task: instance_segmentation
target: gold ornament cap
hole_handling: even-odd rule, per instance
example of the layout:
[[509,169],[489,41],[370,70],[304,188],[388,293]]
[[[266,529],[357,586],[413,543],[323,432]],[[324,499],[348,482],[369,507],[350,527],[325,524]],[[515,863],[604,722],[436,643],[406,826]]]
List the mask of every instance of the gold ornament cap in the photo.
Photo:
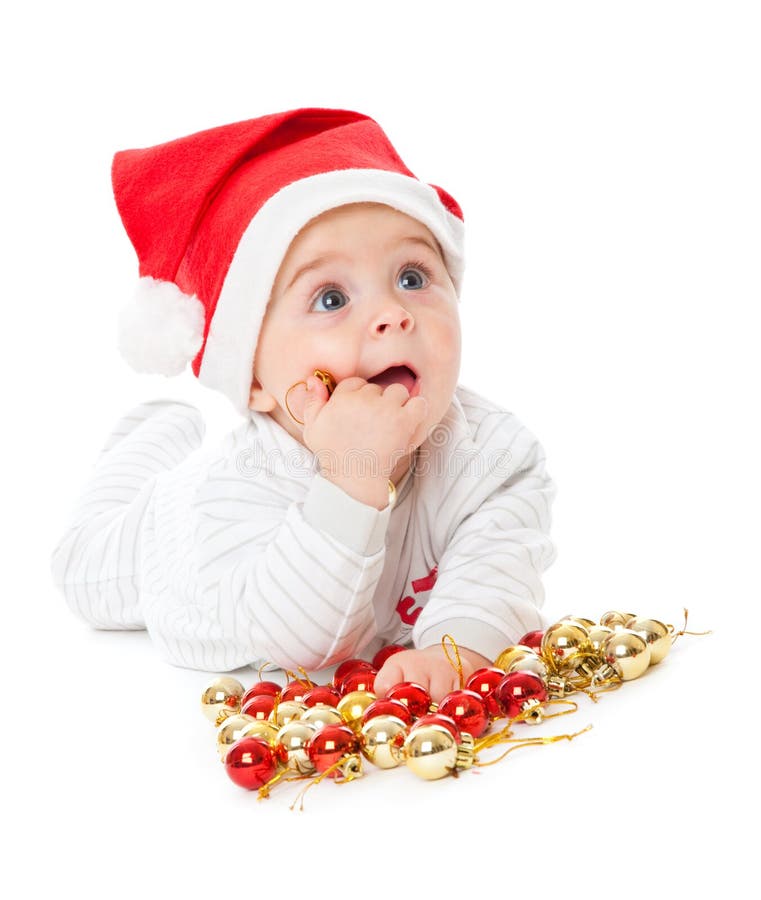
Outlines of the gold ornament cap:
[[461,770],[468,769],[473,765],[475,754],[475,741],[471,734],[467,732],[461,732],[461,742],[458,746],[456,760],[456,769]]

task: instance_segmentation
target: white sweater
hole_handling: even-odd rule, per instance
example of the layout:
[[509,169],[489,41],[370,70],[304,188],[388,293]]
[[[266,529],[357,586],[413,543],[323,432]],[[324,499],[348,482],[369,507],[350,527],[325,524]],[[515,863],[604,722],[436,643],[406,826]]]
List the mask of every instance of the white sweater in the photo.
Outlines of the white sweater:
[[202,447],[204,423],[196,407],[171,399],[139,404],[119,421],[105,444],[51,560],[52,574],[72,610],[98,629],[146,629],[165,658],[175,665],[209,671],[226,671],[267,660],[284,667],[317,670],[358,654],[368,656],[387,641],[429,647],[449,632],[458,643],[492,659],[526,632],[544,626],[539,610],[545,599],[540,574],[555,560],[555,549],[548,536],[556,487],[545,471],[543,448],[515,416],[459,385],[446,415],[419,449],[414,468],[399,482],[395,506],[379,511],[354,499],[320,475],[314,455],[265,414],[255,412],[211,450]]

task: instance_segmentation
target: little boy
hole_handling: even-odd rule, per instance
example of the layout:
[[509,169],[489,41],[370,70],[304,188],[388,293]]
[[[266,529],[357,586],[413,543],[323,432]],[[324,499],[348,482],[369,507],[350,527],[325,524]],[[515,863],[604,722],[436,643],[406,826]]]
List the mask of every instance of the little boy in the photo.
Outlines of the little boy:
[[387,659],[375,680],[376,694],[405,679],[422,683],[437,701],[459,681],[440,644],[445,633],[457,641],[466,677],[528,631],[541,627],[542,573],[556,557],[548,533],[555,486],[545,471],[542,447],[512,414],[457,384],[460,362],[459,298],[463,269],[463,224],[460,206],[442,188],[422,183],[408,170],[376,122],[356,111],[299,109],[201,132],[160,146],[117,153],[112,170],[116,203],[140,261],[141,289],[133,305],[122,312],[120,350],[136,370],[178,375],[189,361],[199,381],[226,394],[246,420],[215,449],[200,451],[204,424],[196,408],[170,399],[141,404],[121,419],[108,439],[52,561],[53,576],[73,610],[98,628],[146,628],[170,663],[221,672],[268,660],[286,668],[317,670],[392,642],[411,646]]

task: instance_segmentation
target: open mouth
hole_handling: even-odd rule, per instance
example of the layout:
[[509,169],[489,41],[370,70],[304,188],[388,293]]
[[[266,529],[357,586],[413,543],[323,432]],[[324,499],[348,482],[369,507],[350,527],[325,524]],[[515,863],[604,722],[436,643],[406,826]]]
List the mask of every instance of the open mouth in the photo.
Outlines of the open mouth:
[[416,373],[408,366],[404,364],[390,367],[375,375],[367,380],[371,383],[377,384],[385,388],[394,383],[402,383],[411,393],[418,380]]

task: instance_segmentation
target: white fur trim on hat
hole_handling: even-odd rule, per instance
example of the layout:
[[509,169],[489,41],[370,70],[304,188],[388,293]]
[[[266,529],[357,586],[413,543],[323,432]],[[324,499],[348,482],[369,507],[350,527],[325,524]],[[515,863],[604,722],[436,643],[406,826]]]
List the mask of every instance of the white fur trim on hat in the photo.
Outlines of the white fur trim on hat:
[[224,393],[243,416],[247,415],[254,358],[259,334],[269,296],[281,263],[293,238],[314,217],[332,208],[356,202],[377,202],[398,209],[425,224],[441,244],[448,270],[459,298],[463,273],[463,222],[445,208],[434,188],[414,178],[393,172],[367,169],[347,169],[318,174],[293,182],[274,195],[263,205],[242,236],[225,279],[210,326],[199,372],[199,381],[206,386]]
[[172,282],[157,280],[151,277],[144,277],[139,280],[133,299],[120,310],[118,329],[119,351],[124,358],[136,372],[178,376],[197,354],[202,344],[205,316],[203,304],[196,297],[185,294]]

